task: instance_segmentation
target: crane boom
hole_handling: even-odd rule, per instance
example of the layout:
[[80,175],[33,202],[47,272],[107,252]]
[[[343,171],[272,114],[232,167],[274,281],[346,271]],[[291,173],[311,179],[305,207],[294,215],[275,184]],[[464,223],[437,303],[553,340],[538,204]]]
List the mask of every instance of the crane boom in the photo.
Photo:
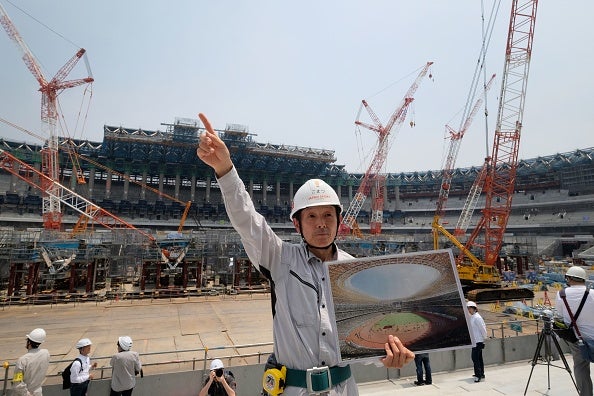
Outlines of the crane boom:
[[64,204],[90,219],[110,229],[129,229],[137,231],[146,237],[152,242],[155,242],[155,238],[151,235],[137,228],[114,215],[52,179],[48,176],[39,171],[32,166],[20,160],[11,154],[4,150],[0,149],[0,167],[18,177],[35,188],[41,188],[34,181],[32,177],[26,177],[29,175],[34,175],[39,178],[42,183],[51,183],[55,187],[46,191],[56,192],[59,194],[53,198],[57,199]]
[[497,261],[510,213],[515,181],[526,91],[532,48],[538,0],[513,0],[506,48],[506,52],[496,127],[490,163],[487,167],[484,181],[485,203],[481,218],[465,245],[467,250],[484,249],[484,263],[492,267]]
[[396,109],[384,127],[379,118],[370,107],[367,101],[363,100],[362,105],[367,111],[374,124],[369,124],[356,120],[355,124],[371,130],[378,134],[378,146],[371,162],[349,207],[345,213],[339,231],[339,235],[344,235],[350,232],[354,225],[360,210],[371,191],[373,183],[376,182],[376,189],[378,196],[372,206],[372,221],[370,225],[372,233],[378,234],[381,232],[381,228],[383,205],[383,184],[386,180],[378,175],[384,164],[388,153],[390,137],[392,129],[396,126],[400,126],[405,120],[408,108],[410,104],[422,78],[426,76],[433,62],[427,62],[413,83],[408,90],[401,103]]
[[[49,82],[44,75],[38,62],[9,17],[4,7],[0,3],[0,23],[9,37],[17,46],[21,53],[23,62],[39,84],[39,90],[42,94],[41,107],[41,119],[44,129],[47,134],[47,146],[42,151],[42,172],[52,181],[59,181],[58,148],[58,139],[56,130],[58,118],[57,97],[63,90],[95,81],[92,77],[87,63],[87,69],[89,77],[67,81],[65,79],[80,59],[85,55],[86,51],[81,48],[76,53],[56,74]],[[43,208],[44,228],[49,229],[60,229],[62,217],[58,189],[56,185],[43,179],[42,189],[43,195]]]

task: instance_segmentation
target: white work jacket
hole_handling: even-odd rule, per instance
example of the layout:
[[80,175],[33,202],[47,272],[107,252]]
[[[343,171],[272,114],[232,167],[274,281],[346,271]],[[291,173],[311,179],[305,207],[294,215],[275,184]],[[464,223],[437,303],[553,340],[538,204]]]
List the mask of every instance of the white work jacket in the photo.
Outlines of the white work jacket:
[[[594,340],[594,290],[590,290],[587,299],[577,320],[577,325],[583,338],[591,340]],[[577,311],[586,290],[586,287],[581,285],[574,285],[565,289],[567,302],[574,316]],[[567,324],[571,324],[571,319],[563,301],[557,292],[556,301],[556,308],[557,312],[562,313],[564,322]]]
[[[239,234],[247,254],[252,263],[266,277],[271,281],[272,292],[274,353],[278,362],[292,369],[305,370],[315,367],[334,366],[339,363],[339,348],[336,325],[330,292],[330,283],[326,276],[325,263],[310,253],[304,243],[295,244],[282,241],[265,221],[264,217],[257,212],[235,168],[218,180],[228,215],[234,228]],[[359,395],[353,376],[332,389],[329,395],[352,396]],[[303,388],[287,387],[283,396],[307,395],[307,391]],[[336,248],[335,259],[342,260],[353,258],[348,253]]]
[[50,355],[47,349],[41,349],[35,348],[29,350],[26,354],[20,357],[17,361],[15,367],[15,373],[13,381],[12,388],[15,394],[19,394],[27,395],[27,391],[34,396],[38,396],[42,395],[42,385],[45,380],[46,375],[49,365]]

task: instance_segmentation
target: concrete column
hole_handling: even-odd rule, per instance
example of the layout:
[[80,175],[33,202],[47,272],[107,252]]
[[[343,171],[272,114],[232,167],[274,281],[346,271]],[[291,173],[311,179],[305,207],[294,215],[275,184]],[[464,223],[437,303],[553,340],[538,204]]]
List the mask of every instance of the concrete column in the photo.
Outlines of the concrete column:
[[17,181],[19,180],[17,176],[16,175],[11,173],[10,186],[9,192],[11,193],[15,193],[17,192],[16,189]]
[[147,170],[144,170],[142,174],[142,182],[143,186],[141,190],[140,197],[142,200],[146,200],[146,187],[148,175]]
[[348,199],[350,203],[353,199],[353,187],[354,186],[350,185],[348,187]]
[[268,184],[267,180],[263,180],[262,185],[262,202],[265,206],[267,203],[267,190]]
[[175,184],[174,189],[175,187],[174,197],[177,199],[179,199],[180,186],[181,182],[181,178],[179,174],[176,174],[175,180]]
[[88,196],[91,201],[93,198],[94,188],[94,184],[95,180],[96,170],[95,168],[91,168],[89,172],[89,178],[87,183],[88,185]]
[[210,202],[210,198],[211,182],[211,176],[208,176],[206,179],[206,185],[205,198],[205,202]]
[[[163,193],[164,183],[164,174],[162,170],[159,174],[159,180],[158,189],[159,193]],[[160,196],[159,199],[161,199]]]
[[110,171],[109,169],[107,172],[106,184],[105,191],[105,199],[110,199],[111,195],[112,174],[112,173],[111,169]]
[[400,210],[401,206],[400,203],[400,199],[399,186],[395,186],[394,191],[395,196],[394,201],[394,210]]
[[190,200],[193,202],[195,202],[195,198],[196,182],[196,176],[194,175],[193,174],[191,178],[190,195]]
[[293,199],[294,191],[294,185],[293,181],[290,181],[289,184],[289,199],[290,201],[289,203],[290,205]]
[[387,183],[385,183],[383,187],[383,193],[384,199],[383,208],[384,210],[388,210],[389,209],[388,200],[388,192]]
[[254,198],[253,194],[253,190],[254,184],[253,179],[250,179],[248,188],[248,192],[253,201]]
[[279,206],[281,205],[281,199],[280,195],[281,189],[281,185],[280,181],[277,180],[276,183],[276,188],[275,186],[276,192],[276,205]]
[[70,187],[71,190],[76,192],[76,188],[78,180],[76,171],[77,169],[74,165],[71,170]]
[[129,188],[130,180],[129,182],[130,176],[130,171],[126,170],[124,175],[125,175],[124,181],[123,200],[128,200],[129,192]]

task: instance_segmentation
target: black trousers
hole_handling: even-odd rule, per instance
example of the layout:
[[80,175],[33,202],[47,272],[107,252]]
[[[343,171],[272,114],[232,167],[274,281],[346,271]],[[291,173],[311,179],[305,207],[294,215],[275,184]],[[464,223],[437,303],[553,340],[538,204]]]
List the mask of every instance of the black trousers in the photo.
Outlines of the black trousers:
[[483,342],[477,342],[475,347],[472,348],[471,355],[474,367],[474,376],[480,379],[484,377],[484,364],[483,360],[482,351],[485,346]]
[[87,393],[87,391],[90,381],[88,380],[82,383],[72,383],[70,389],[70,396],[85,396]]
[[110,396],[131,396],[132,394],[133,388],[131,389],[119,392],[117,392],[112,389],[111,388]]

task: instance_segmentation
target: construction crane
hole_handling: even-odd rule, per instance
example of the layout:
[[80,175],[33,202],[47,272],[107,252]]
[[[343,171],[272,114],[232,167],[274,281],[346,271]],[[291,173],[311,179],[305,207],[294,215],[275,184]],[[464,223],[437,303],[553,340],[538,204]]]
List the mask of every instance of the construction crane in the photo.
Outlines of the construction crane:
[[[39,171],[32,166],[20,160],[11,154],[0,148],[0,168],[16,176],[35,188],[39,189],[43,186],[52,185],[52,188],[46,189],[48,194],[52,194],[57,193],[52,198],[57,200],[81,214],[87,217],[109,229],[127,229],[134,230],[145,236],[153,245],[157,240],[151,235],[137,228],[62,185],[58,182],[47,175]],[[35,183],[35,179],[39,179],[39,184]]]
[[[445,230],[439,220],[444,216],[446,204],[448,199],[454,170],[462,139],[472,123],[475,116],[483,102],[482,98],[479,98],[468,115],[459,131],[455,130],[448,125],[445,126],[450,135],[450,142],[448,152],[443,170],[442,180],[434,217],[432,225],[432,229],[434,242],[434,249],[439,249],[439,232]],[[495,78],[495,73],[485,86],[484,91],[485,95],[488,92]]]
[[366,199],[372,191],[372,187],[375,187],[375,197],[371,205],[372,211],[370,223],[370,233],[374,235],[380,234],[383,220],[383,210],[384,200],[383,191],[386,177],[380,174],[389,150],[391,133],[394,128],[399,128],[405,120],[408,108],[419,85],[422,78],[426,76],[433,62],[427,62],[407,92],[402,101],[384,126],[378,117],[365,100],[362,101],[362,105],[367,111],[373,123],[369,124],[356,120],[355,124],[376,132],[378,136],[378,145],[372,160],[349,207],[346,211],[339,229],[339,235],[347,235],[353,230],[358,229],[356,219]]
[[[63,90],[94,82],[86,58],[86,51],[82,48],[63,66],[50,81],[44,76],[39,63],[21,36],[2,5],[0,3],[0,23],[9,37],[17,46],[21,52],[23,62],[39,84],[39,90],[42,94],[41,107],[41,114],[42,128],[47,137],[47,146],[42,151],[42,171],[47,177],[41,187],[43,194],[43,218],[44,228],[57,230],[61,229],[62,217],[59,196],[60,190],[54,182],[59,180],[58,147],[58,138],[56,128],[58,120],[57,97]],[[89,77],[71,80],[65,80],[77,63],[84,55]]]
[[[457,259],[459,276],[462,284],[501,286],[497,265],[505,231],[510,214],[518,161],[518,152],[521,134],[527,82],[531,57],[538,0],[513,0],[510,19],[496,126],[491,156],[485,160],[485,164],[475,183],[478,189],[481,185],[485,195],[485,206],[482,212],[482,216],[466,242],[461,248],[461,253]],[[486,289],[482,297],[491,298],[498,294]],[[459,248],[461,243],[451,234],[446,236]],[[477,290],[471,298],[481,300],[481,290]],[[476,252],[482,252],[482,260],[476,256]],[[517,297],[520,291],[525,289],[518,289]]]
[[[80,167],[79,159],[90,163],[97,168],[103,169],[111,172],[115,175],[129,181],[153,192],[159,196],[161,196],[184,205],[184,210],[178,227],[177,232],[181,233],[190,210],[192,201],[184,202],[144,183],[140,182],[129,176],[118,172],[104,165],[85,156],[80,155],[77,151],[73,141],[69,139],[59,146],[59,150],[65,151],[69,155],[72,160],[76,160],[77,175],[76,177],[79,183],[84,179],[82,176],[82,167]],[[85,231],[90,220],[87,215],[81,215],[73,228],[71,235],[73,237]],[[35,133],[0,117],[0,122],[4,123],[42,141],[45,139]]]

